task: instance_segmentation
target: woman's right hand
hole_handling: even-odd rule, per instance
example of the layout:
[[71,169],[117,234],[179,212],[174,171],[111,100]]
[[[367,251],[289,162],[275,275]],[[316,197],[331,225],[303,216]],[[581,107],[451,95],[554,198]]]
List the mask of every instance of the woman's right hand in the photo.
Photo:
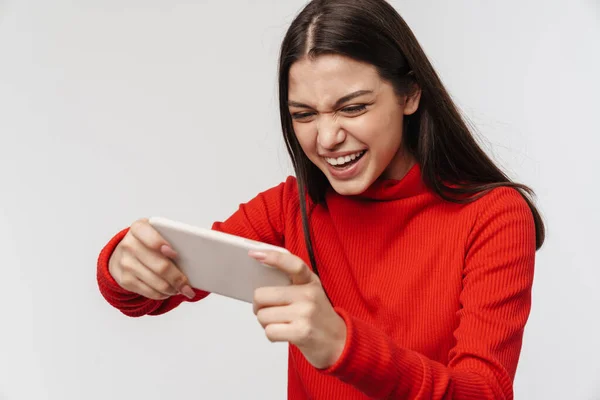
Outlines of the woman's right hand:
[[182,294],[190,299],[194,298],[195,292],[191,287],[187,278],[177,267],[173,261],[178,256],[168,242],[152,227],[147,219],[143,218],[134,222],[126,235],[116,247],[109,261],[109,273],[122,288],[154,300],[162,300],[177,294]]

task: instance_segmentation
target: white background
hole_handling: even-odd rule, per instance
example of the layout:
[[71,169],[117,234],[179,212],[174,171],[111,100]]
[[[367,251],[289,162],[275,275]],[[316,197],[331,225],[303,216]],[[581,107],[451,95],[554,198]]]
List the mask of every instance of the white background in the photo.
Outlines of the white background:
[[[165,316],[134,319],[123,316],[102,299],[95,282],[96,255],[113,234],[141,216],[162,215],[203,226],[228,217],[239,205],[291,174],[280,131],[276,98],[276,64],[280,40],[303,1],[0,0],[0,336],[0,400],[191,399],[283,399],[286,392],[286,346],[269,344],[248,305],[214,296],[194,305],[185,304]],[[454,97],[481,134],[486,148],[514,179],[534,187],[549,228],[545,249],[538,253],[533,305],[515,385],[517,399],[600,399],[600,263],[598,259],[600,110],[600,7],[597,0],[487,2],[414,0],[393,2],[415,33]]]

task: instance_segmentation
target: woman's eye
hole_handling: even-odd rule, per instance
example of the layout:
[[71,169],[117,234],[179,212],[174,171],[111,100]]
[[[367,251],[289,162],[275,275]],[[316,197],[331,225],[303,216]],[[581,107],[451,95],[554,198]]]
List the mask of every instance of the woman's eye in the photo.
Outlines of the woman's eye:
[[366,105],[362,104],[362,105],[349,106],[342,109],[343,112],[351,114],[356,114],[361,112],[365,110],[366,109]]
[[[355,105],[346,107],[340,110],[341,112],[352,115],[356,115],[366,110],[366,104],[361,104],[359,105]],[[308,120],[316,114],[313,112],[297,112],[297,113],[291,113],[292,119],[299,121],[303,121]]]
[[295,120],[304,120],[310,118],[313,114],[314,113],[304,112],[302,113],[296,113],[292,114],[292,118]]

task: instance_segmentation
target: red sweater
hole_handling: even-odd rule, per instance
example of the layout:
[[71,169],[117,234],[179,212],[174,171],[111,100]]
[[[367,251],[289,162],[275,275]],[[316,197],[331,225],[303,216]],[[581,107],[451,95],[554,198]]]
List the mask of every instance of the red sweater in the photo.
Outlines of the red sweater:
[[[289,347],[288,399],[316,399],[345,400],[375,398],[404,399],[513,399],[512,384],[521,348],[523,332],[530,310],[535,251],[535,232],[532,214],[523,198],[515,189],[500,188],[467,205],[453,204],[440,199],[422,184],[420,168],[416,164],[402,180],[380,180],[360,196],[344,197],[332,191],[326,196],[326,204],[311,207],[310,219],[314,238],[314,248],[322,282],[336,309],[347,324],[347,342],[342,355],[336,364],[325,370],[314,369],[294,345]],[[290,176],[287,181],[258,195],[224,222],[214,223],[213,229],[285,247],[309,263],[303,237],[296,180]],[[109,303],[130,316],[165,313],[187,299],[179,295],[161,302],[147,299],[120,289],[108,272],[108,259],[126,230],[115,236],[101,252],[98,264],[98,281],[101,292]],[[195,301],[209,294],[198,291]]]

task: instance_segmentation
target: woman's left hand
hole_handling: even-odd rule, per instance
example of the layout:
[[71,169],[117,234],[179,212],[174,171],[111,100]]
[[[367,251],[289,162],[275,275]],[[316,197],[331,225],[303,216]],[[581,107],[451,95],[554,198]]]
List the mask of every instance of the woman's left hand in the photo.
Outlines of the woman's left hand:
[[294,255],[273,251],[255,252],[251,251],[249,255],[261,262],[279,269],[288,274],[292,281],[292,285],[283,287],[267,287],[256,289],[254,297],[254,312],[265,331],[267,338],[273,342],[288,342],[297,346],[310,364],[319,369],[324,369],[334,364],[342,354],[346,340],[346,326],[344,321],[333,308],[326,295],[319,279],[300,258]]

